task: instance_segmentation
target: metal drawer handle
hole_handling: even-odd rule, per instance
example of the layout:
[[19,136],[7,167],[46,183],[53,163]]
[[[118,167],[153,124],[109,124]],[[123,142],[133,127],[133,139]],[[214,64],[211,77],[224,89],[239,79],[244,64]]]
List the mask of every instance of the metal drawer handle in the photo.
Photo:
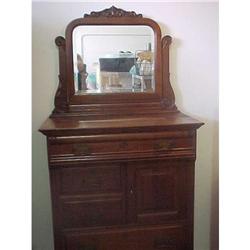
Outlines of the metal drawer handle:
[[85,154],[83,155],[91,154],[91,152],[90,147],[86,144],[75,144],[74,143],[73,148],[74,153],[79,154]]
[[167,141],[163,140],[165,141],[161,141],[159,142],[154,144],[153,147],[155,150],[167,150],[171,148],[172,146],[173,148],[173,142],[171,141]]
[[97,247],[96,246],[92,246],[88,245],[90,246],[86,245],[84,246],[80,246],[78,250],[97,250]]
[[101,221],[103,217],[103,214],[96,214],[98,215],[93,215],[92,218],[92,223],[97,223]]
[[159,239],[154,241],[154,248],[158,249],[162,249],[170,247],[176,246],[176,240],[173,238],[167,238],[163,239]]
[[119,144],[120,149],[126,149],[128,146],[128,142],[124,141]]

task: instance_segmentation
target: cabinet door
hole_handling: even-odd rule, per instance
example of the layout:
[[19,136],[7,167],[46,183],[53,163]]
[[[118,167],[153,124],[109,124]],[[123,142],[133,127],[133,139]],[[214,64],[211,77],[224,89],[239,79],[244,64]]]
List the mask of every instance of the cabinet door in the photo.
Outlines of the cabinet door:
[[192,193],[193,181],[193,165],[188,161],[169,160],[165,161],[155,161],[135,163],[128,165],[128,218],[129,222],[144,223],[164,223],[173,220],[186,218],[188,211],[188,202],[190,198],[190,193]]

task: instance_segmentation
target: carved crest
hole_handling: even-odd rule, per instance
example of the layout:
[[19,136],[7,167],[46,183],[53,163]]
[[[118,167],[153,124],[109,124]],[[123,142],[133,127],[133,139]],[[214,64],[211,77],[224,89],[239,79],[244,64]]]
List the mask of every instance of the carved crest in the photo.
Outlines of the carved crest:
[[122,9],[118,8],[117,8],[114,6],[111,7],[98,12],[94,11],[89,14],[84,14],[84,17],[117,17],[142,17],[142,14],[137,14],[133,11],[126,11]]

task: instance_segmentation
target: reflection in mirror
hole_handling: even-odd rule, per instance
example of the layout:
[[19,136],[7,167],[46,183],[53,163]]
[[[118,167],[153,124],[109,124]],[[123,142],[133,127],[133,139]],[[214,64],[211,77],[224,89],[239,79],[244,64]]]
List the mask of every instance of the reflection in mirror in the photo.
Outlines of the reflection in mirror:
[[97,25],[83,26],[76,27],[73,31],[73,56],[74,78],[75,89],[76,94],[96,93],[131,92],[154,92],[155,87],[154,74],[154,32],[149,26],[137,25],[132,26],[128,25],[115,25],[103,26]]

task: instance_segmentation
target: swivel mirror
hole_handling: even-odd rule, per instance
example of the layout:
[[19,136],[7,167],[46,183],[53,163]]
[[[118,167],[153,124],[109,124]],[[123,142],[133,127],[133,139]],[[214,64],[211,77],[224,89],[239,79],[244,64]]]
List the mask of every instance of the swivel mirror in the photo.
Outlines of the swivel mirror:
[[143,25],[144,26],[135,25],[131,26],[127,25],[95,25],[87,26],[82,25],[76,27],[73,31],[73,53],[74,75],[74,84],[76,95],[97,93],[130,92],[153,92],[155,88],[154,73],[154,33],[151,27]]

